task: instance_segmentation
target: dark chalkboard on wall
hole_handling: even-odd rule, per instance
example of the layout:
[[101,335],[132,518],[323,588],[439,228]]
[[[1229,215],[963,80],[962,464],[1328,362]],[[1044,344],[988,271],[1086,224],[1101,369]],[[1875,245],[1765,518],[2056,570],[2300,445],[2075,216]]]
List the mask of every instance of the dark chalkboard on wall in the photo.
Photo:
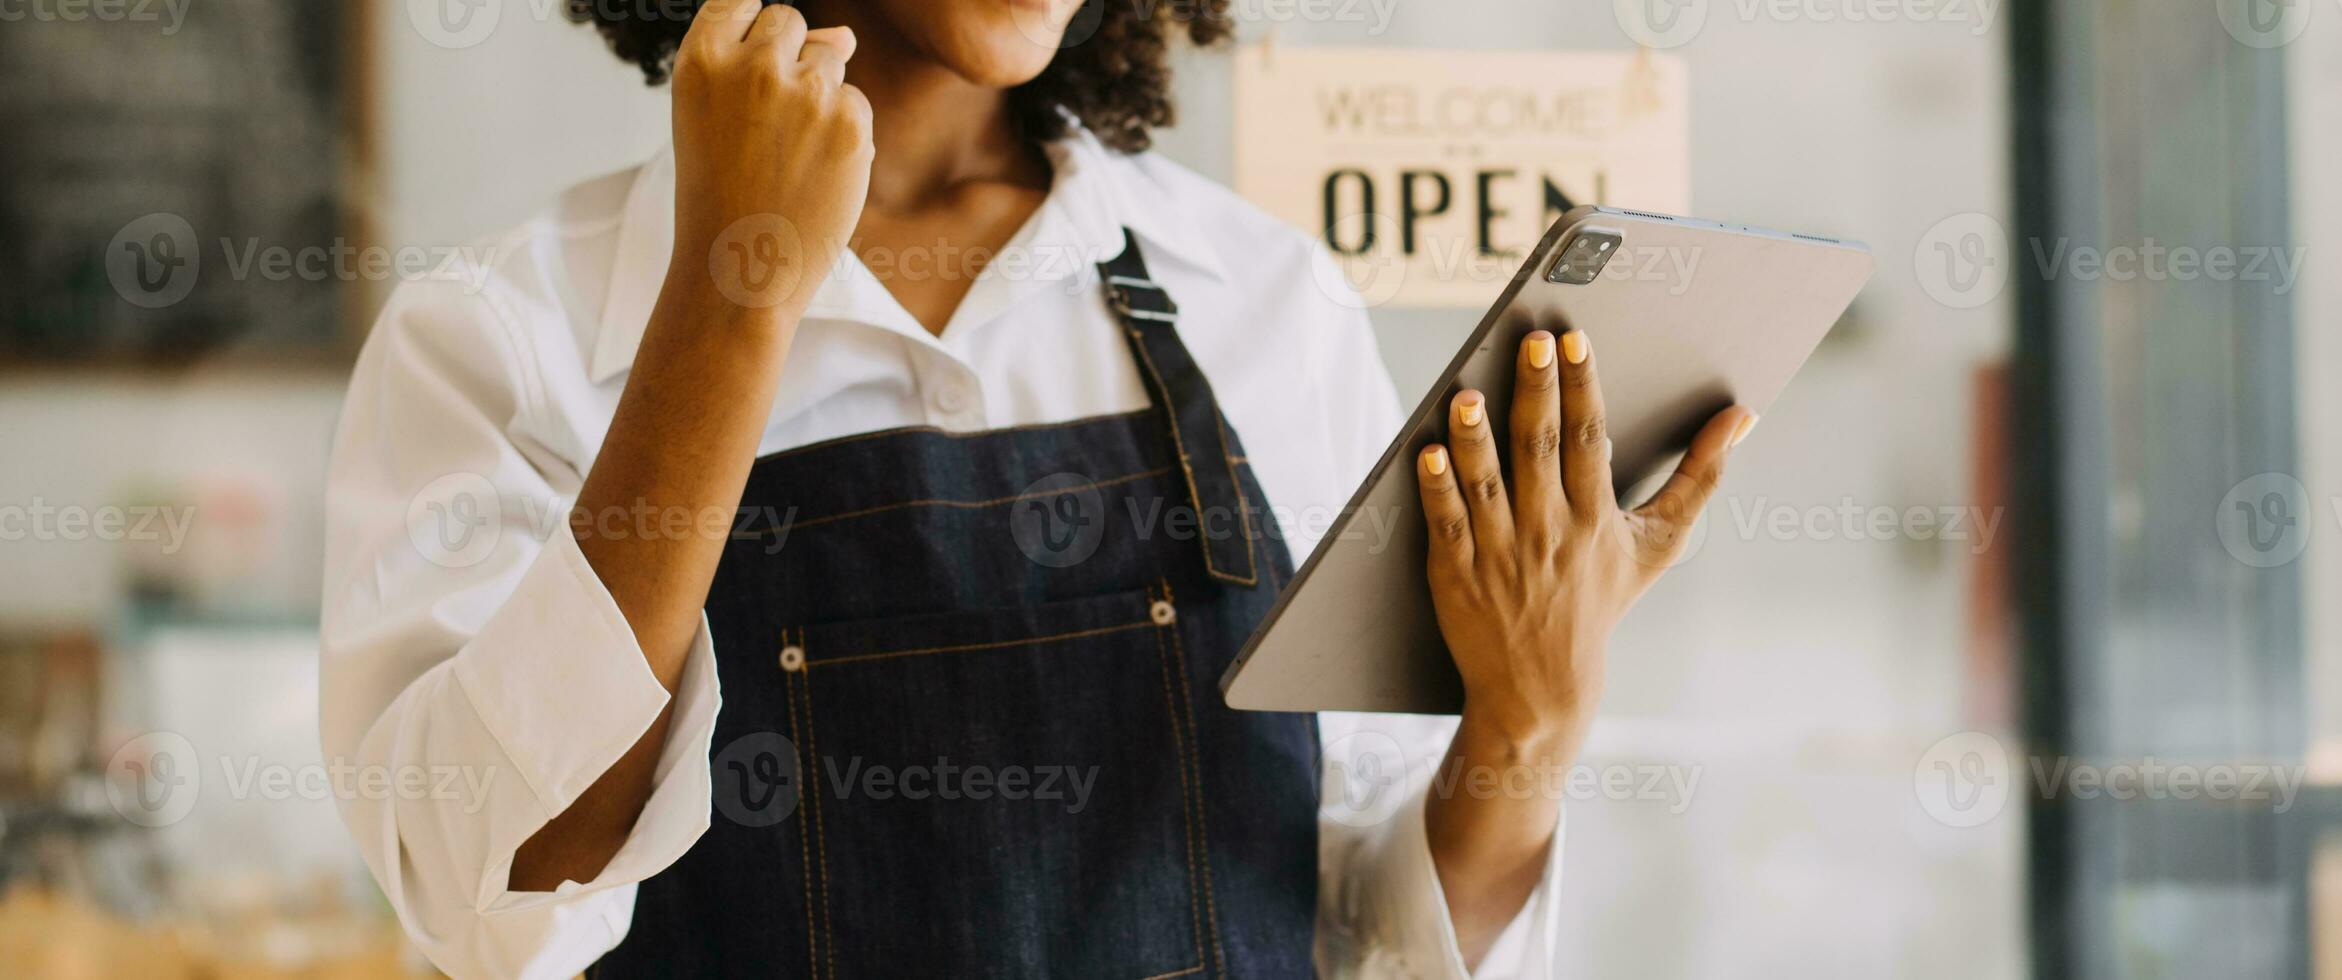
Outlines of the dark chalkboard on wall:
[[26,16],[0,30],[0,267],[0,364],[173,364],[200,357],[327,358],[341,349],[342,299],[354,283],[330,261],[353,236],[342,191],[355,164],[346,29],[364,5],[331,0],[125,0],[120,4],[25,5]]

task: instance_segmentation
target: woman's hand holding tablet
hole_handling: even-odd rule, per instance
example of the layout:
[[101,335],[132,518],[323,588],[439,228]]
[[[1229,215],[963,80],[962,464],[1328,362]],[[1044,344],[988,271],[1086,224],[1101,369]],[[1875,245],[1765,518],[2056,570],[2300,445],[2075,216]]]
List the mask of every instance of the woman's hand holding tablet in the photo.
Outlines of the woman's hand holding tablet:
[[[1584,207],[1563,216],[1523,264],[1291,583],[1221,685],[1230,705],[1248,710],[1462,713],[1467,732],[1484,725],[1510,737],[1575,743],[1599,688],[1601,643],[1638,596],[1691,550],[1691,531],[1719,476],[1723,454],[1742,438],[1852,302],[1876,264],[1859,243],[1603,207]],[[1607,392],[1594,379],[1598,345]],[[1406,529],[1396,537],[1371,533],[1375,526]]]
[[1505,744],[1533,746],[1538,755],[1574,758],[1602,691],[1606,642],[1617,622],[1684,550],[1692,528],[1720,480],[1727,455],[1752,429],[1758,417],[1743,406],[1728,407],[1708,420],[1664,489],[1639,509],[1621,509],[1613,486],[1611,452],[1592,343],[1582,330],[1556,336],[1539,329],[1520,345],[1509,427],[1509,489],[1485,393],[1467,388],[1452,398],[1447,442],[1427,446],[1418,454],[1417,473],[1429,537],[1428,578],[1439,627],[1463,681],[1466,727],[1479,727]]

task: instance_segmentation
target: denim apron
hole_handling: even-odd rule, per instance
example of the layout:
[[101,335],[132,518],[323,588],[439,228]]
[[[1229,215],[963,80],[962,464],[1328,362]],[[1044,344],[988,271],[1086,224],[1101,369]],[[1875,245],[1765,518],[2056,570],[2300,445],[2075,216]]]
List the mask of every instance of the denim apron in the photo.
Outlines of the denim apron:
[[1177,306],[1149,277],[1135,239],[1127,234],[1124,252],[1099,270],[1152,402],[1138,413],[975,433],[909,428],[851,436],[759,459],[707,605],[724,703],[715,722],[711,829],[672,867],[640,885],[630,935],[591,971],[595,976],[994,977],[1143,978],[1308,976],[1317,883],[1317,736],[1311,716],[1233,712],[1219,699],[1217,680],[1293,571],[1258,482],[1175,326]]

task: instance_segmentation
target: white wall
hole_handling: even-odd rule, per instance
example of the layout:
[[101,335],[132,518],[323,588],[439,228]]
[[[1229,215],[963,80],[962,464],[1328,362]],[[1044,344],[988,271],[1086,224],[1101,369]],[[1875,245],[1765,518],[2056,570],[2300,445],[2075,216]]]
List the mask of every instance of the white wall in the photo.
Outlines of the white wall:
[[499,231],[530,215],[562,188],[585,178],[632,166],[667,140],[666,91],[646,88],[639,72],[611,56],[590,29],[538,12],[567,6],[550,0],[503,0],[495,30],[472,48],[444,48],[413,25],[406,0],[379,0],[370,5],[379,67],[381,190],[374,202],[382,239],[398,244],[456,244]]
[[0,545],[0,620],[22,625],[101,623],[124,609],[127,564],[140,548],[169,549],[169,566],[186,574],[190,594],[208,613],[270,619],[315,617],[315,584],[322,562],[320,534],[324,459],[341,397],[342,379],[315,370],[286,374],[255,370],[194,368],[178,373],[18,375],[0,383],[0,446],[8,447],[8,464],[0,467],[0,500],[28,508],[38,501],[53,507],[195,507],[193,530],[173,548],[165,541],[122,543],[40,534]]

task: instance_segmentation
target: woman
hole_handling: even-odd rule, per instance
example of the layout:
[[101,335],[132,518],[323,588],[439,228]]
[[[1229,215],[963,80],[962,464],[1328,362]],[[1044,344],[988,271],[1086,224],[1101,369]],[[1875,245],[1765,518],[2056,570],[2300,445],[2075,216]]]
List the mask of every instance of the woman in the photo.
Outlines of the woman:
[[1538,774],[1569,765],[1588,729],[1609,629],[1673,556],[1752,415],[1733,408],[1710,423],[1659,504],[1623,514],[1611,497],[1594,357],[1583,335],[1532,334],[1522,349],[1510,447],[1494,446],[1480,393],[1454,399],[1450,441],[1419,460],[1437,609],[1468,693],[1461,722],[1418,731],[1392,720],[1327,718],[1327,741],[1361,726],[1444,754],[1439,775],[1383,821],[1318,810],[1316,720],[1227,710],[1213,682],[1401,420],[1356,297],[1320,288],[1326,261],[1311,241],[1145,150],[1149,127],[1167,121],[1166,34],[1208,43],[1230,33],[1223,3],[807,0],[802,9],[708,0],[685,22],[642,5],[577,3],[619,54],[673,85],[674,149],[638,171],[586,184],[502,242],[483,290],[419,283],[395,296],[358,365],[331,472],[323,728],[330,758],[393,773],[458,764],[479,770],[482,794],[360,793],[343,812],[415,940],[452,975],[1284,976],[1542,973],[1548,960],[1559,804]]

